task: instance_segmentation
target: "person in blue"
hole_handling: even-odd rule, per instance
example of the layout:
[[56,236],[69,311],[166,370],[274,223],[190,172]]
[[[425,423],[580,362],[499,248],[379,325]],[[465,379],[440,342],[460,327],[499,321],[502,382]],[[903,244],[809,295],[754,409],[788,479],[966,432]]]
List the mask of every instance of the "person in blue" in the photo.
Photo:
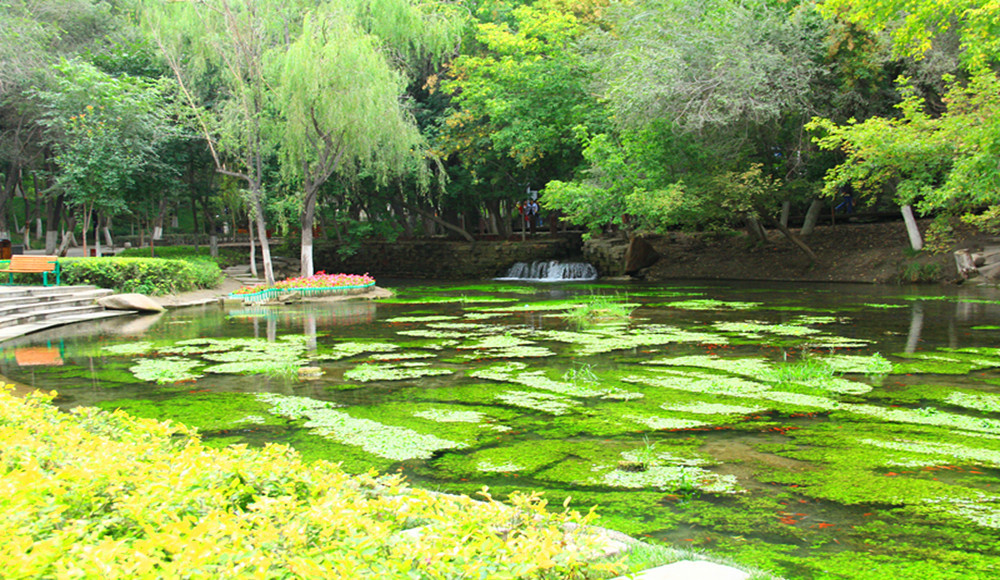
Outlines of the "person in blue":
[[850,183],[843,185],[839,188],[842,199],[841,203],[835,207],[835,211],[842,212],[846,214],[852,214],[854,211],[853,188]]

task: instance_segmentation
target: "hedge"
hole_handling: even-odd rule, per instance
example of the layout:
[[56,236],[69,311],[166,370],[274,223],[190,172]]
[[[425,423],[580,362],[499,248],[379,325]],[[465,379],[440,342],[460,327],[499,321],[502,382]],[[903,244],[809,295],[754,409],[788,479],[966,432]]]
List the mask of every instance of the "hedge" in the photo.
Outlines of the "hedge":
[[0,387],[0,558],[5,578],[528,578],[597,578],[615,574],[623,568],[619,561],[590,561],[599,551],[584,525],[569,533],[567,523],[587,524],[592,518],[565,509],[552,514],[536,495],[514,495],[508,504],[409,488],[400,476],[348,475],[334,464],[322,461],[307,463],[290,447],[270,445],[261,449],[238,446],[217,449],[204,446],[197,435],[185,427],[84,407],[65,413],[50,405],[51,395],[12,396],[8,388]]
[[219,284],[223,276],[218,264],[212,261],[198,261],[152,258],[67,258],[59,260],[62,268],[62,284],[89,284],[104,288],[111,288],[121,292],[134,292],[150,295],[157,295],[188,291],[201,288],[212,288]]

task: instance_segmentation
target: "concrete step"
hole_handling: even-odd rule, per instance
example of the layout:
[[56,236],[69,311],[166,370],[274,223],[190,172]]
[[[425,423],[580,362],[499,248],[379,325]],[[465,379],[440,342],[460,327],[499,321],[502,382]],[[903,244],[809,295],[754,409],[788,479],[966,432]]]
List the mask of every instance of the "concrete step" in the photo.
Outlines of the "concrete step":
[[0,328],[5,328],[11,326],[37,322],[105,311],[103,307],[95,304],[89,305],[77,305],[67,306],[22,312],[16,312],[2,316],[0,316]]
[[75,286],[52,286],[48,287],[34,286],[0,286],[0,300],[17,299],[22,299],[26,298],[35,299],[53,299],[57,297],[69,294],[75,294],[84,291],[99,290],[104,292],[113,293],[113,291],[105,289],[99,289],[95,286],[91,285],[77,285]]
[[135,312],[127,311],[102,310],[94,312],[70,314],[33,322],[6,327],[0,327],[0,342],[15,338],[54,327],[80,322],[84,322],[116,317],[131,315]]
[[113,291],[104,289],[94,289],[62,294],[53,294],[39,298],[35,297],[0,298],[0,316],[21,312],[26,312],[66,307],[77,305],[83,306],[92,304],[99,298],[113,294]]

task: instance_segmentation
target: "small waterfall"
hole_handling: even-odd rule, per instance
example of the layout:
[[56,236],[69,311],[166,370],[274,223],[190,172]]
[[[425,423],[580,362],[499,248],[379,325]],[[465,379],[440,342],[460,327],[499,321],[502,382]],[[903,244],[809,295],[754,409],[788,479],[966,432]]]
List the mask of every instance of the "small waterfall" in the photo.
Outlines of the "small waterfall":
[[544,282],[577,281],[583,281],[594,280],[598,278],[598,273],[595,267],[589,263],[579,262],[571,262],[563,263],[552,259],[552,261],[537,261],[529,264],[524,262],[517,263],[511,267],[506,276],[497,278],[497,280],[514,280]]

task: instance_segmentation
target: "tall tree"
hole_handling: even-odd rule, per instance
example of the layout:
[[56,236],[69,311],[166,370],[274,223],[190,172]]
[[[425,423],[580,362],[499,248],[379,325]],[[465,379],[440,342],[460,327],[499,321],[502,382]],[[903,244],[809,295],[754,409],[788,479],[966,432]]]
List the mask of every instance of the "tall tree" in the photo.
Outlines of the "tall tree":
[[[150,0],[144,3],[144,17],[178,82],[200,130],[206,138],[218,172],[243,180],[260,242],[266,283],[273,284],[275,280],[268,239],[264,200],[266,158],[273,153],[273,142],[267,139],[270,95],[266,73],[268,56],[275,47],[285,45],[297,31],[301,7],[295,2],[244,0],[204,0],[163,3]],[[210,95],[203,82],[208,78],[218,79],[218,92]],[[205,100],[210,98],[216,99],[209,108]]]
[[43,122],[55,154],[57,187],[66,194],[67,201],[81,210],[84,229],[84,249],[90,219],[95,212],[107,219],[126,210],[125,198],[139,180],[155,175],[171,176],[173,169],[161,161],[161,146],[178,133],[171,117],[173,85],[169,79],[144,79],[128,75],[112,76],[83,61],[66,61],[56,66],[55,84],[34,94],[45,110]]
[[928,99],[912,78],[901,77],[898,82],[904,97],[895,114],[839,124],[824,118],[814,120],[812,127],[818,131],[817,141],[822,148],[843,152],[845,160],[827,174],[826,189],[831,195],[841,186],[851,183],[860,194],[873,194],[887,187],[894,189],[908,223],[912,245],[919,249],[922,240],[908,209],[912,203],[922,210],[961,214],[968,220],[1000,231],[1000,173],[995,162],[1000,153],[1000,77],[995,68],[1000,59],[1000,41],[997,36],[1000,6],[985,0],[956,0],[952,2],[914,3],[895,0],[830,0],[821,7],[828,17],[844,19],[875,33],[887,33],[897,56],[923,60],[941,46],[957,40],[962,69],[943,76],[944,93],[940,99]]
[[412,59],[431,58],[450,36],[454,45],[456,26],[433,26],[441,15],[408,0],[378,3],[377,11],[367,4],[326,3],[307,15],[300,34],[276,60],[279,68],[275,76],[275,106],[283,116],[279,134],[283,174],[301,185],[301,274],[307,276],[313,275],[313,231],[317,198],[323,186],[335,173],[349,179],[362,172],[383,185],[389,176],[420,172],[425,145],[403,99],[408,80],[398,67]]
[[496,214],[502,202],[523,199],[527,187],[540,190],[549,179],[568,178],[582,161],[581,127],[597,132],[608,123],[606,112],[590,89],[591,72],[578,44],[606,3],[601,1],[542,0],[533,3],[505,2],[483,3],[478,9],[472,37],[464,53],[452,62],[447,73],[440,81],[440,90],[451,96],[452,106],[437,127],[436,148],[444,155],[452,155],[471,176],[469,185]]

